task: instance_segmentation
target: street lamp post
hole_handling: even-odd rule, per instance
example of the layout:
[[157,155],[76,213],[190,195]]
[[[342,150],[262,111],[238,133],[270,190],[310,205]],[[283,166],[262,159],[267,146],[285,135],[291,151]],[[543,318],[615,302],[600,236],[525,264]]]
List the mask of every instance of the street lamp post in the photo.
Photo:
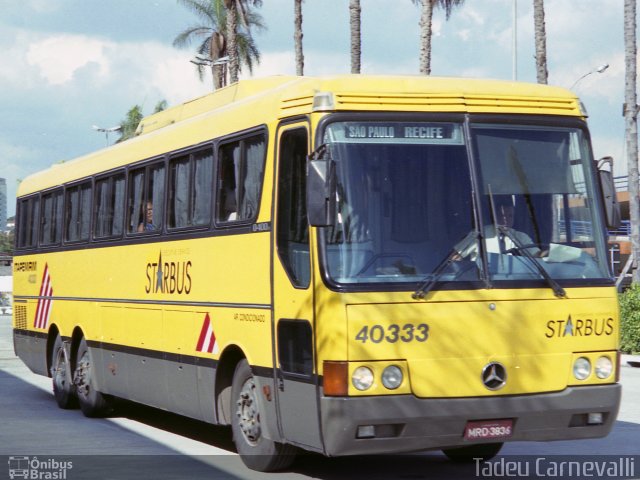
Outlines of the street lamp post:
[[[224,56],[214,60],[209,57],[202,54],[196,54],[194,58],[189,61],[198,66],[206,66],[211,67],[212,71],[213,81],[215,91],[216,85],[215,73],[213,67],[220,66],[226,66],[227,63],[229,63],[229,56]],[[226,77],[226,69],[223,69],[223,75]],[[224,78],[222,86],[224,86],[225,82],[226,78]]]
[[100,132],[104,132],[105,134],[107,146],[109,146],[109,133],[121,131],[122,130],[122,126],[121,125],[117,125],[113,127],[108,128],[104,128],[93,125],[92,128],[96,131]]
[[602,73],[608,69],[609,68],[609,64],[604,64],[586,73],[576,80],[570,88],[570,91],[574,89],[578,83],[586,77],[594,73]]

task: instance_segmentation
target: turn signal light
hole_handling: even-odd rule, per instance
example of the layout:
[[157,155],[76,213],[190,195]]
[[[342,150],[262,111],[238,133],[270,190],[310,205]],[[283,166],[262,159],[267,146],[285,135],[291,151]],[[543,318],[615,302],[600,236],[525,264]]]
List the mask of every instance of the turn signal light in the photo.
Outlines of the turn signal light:
[[324,395],[329,396],[347,396],[348,392],[348,362],[332,361],[323,361],[323,387]]

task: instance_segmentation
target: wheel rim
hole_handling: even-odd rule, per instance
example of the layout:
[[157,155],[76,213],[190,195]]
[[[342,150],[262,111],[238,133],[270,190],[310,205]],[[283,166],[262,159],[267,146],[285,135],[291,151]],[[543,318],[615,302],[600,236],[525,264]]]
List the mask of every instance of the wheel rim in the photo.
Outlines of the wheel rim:
[[88,351],[85,351],[78,362],[77,367],[75,371],[75,377],[74,379],[78,394],[82,395],[84,397],[88,397],[90,390],[90,360]]
[[236,412],[239,428],[248,444],[256,445],[261,436],[260,418],[255,384],[253,378],[249,378],[243,385],[236,403],[237,408]]
[[67,383],[67,379],[66,374],[67,366],[64,353],[62,348],[59,348],[56,353],[53,369],[52,367],[52,375],[55,388],[59,391],[63,391],[65,388]]

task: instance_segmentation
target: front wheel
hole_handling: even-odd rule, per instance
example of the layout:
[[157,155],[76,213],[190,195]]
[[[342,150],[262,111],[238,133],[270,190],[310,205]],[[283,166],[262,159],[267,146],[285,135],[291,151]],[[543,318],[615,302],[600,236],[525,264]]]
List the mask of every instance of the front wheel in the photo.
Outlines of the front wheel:
[[502,448],[503,443],[493,443],[489,444],[479,444],[442,450],[445,455],[451,460],[455,462],[468,463],[474,462],[478,458],[484,461],[488,460],[496,456]]
[[69,364],[69,359],[64,347],[61,337],[57,334],[51,354],[50,370],[52,381],[52,386],[54,397],[58,406],[63,409],[77,408],[77,399],[75,395],[75,388],[72,381],[71,368]]
[[233,378],[231,403],[233,439],[238,453],[246,466],[254,470],[266,472],[280,470],[287,467],[293,462],[295,455],[295,447],[272,441],[263,436],[260,414],[260,399],[253,375],[247,361],[243,359],[236,367]]
[[77,350],[76,361],[76,367],[74,375],[74,381],[81,410],[86,417],[100,417],[109,413],[111,409],[107,400],[103,394],[96,390],[95,386],[94,371],[95,365],[92,359],[91,353],[84,338],[82,338]]

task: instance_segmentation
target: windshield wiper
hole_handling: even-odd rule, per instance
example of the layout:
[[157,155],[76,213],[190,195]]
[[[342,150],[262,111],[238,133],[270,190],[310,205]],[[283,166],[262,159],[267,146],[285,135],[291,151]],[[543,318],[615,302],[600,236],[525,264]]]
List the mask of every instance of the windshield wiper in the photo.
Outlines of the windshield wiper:
[[449,265],[458,259],[459,259],[461,252],[465,252],[472,244],[478,240],[479,234],[477,230],[472,230],[465,236],[463,240],[454,246],[436,268],[426,278],[419,286],[417,290],[412,295],[412,299],[423,299],[433,288]]
[[497,225],[497,229],[499,233],[504,235],[510,239],[517,248],[518,252],[523,256],[529,260],[530,264],[534,266],[537,271],[545,280],[551,288],[555,296],[559,298],[566,298],[566,292],[548,273],[528,250],[528,248],[519,241],[509,228],[503,225]]

